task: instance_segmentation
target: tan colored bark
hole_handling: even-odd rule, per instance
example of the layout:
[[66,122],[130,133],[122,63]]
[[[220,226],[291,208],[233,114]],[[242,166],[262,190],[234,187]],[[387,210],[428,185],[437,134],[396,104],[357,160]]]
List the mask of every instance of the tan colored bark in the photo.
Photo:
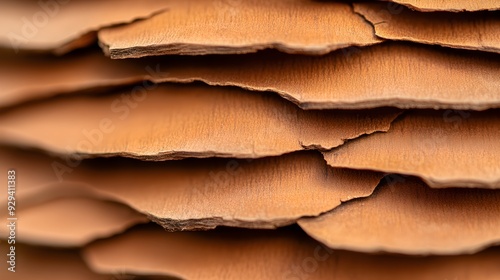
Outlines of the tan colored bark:
[[472,255],[420,257],[412,257],[400,255],[372,255],[343,251],[329,250],[300,233],[289,230],[279,230],[270,232],[229,230],[223,231],[167,233],[157,228],[137,228],[118,236],[97,242],[86,247],[83,251],[84,258],[91,268],[98,272],[107,273],[124,272],[137,275],[160,275],[175,276],[187,279],[220,279],[221,275],[230,279],[248,278],[250,274],[252,279],[331,279],[339,280],[356,279],[379,280],[406,279],[417,280],[451,279],[481,279],[494,280],[500,276],[500,269],[497,261],[500,256],[498,248],[488,250]]
[[249,53],[268,48],[273,48],[284,52],[320,55],[343,47],[372,45],[381,41],[375,37],[371,26],[360,17],[354,13],[348,4],[295,0],[277,0],[273,1],[261,0],[211,0],[191,0],[177,3],[167,11],[143,21],[117,27],[105,29],[99,32],[99,41],[105,52],[113,58],[135,58],[144,56],[174,54],[192,55],[215,54],[234,54]]
[[379,171],[419,176],[432,187],[461,187],[500,188],[500,114],[498,110],[491,110],[483,112],[450,111],[417,111],[409,112],[393,123],[390,130],[386,133],[373,135],[357,140],[352,141],[337,149],[324,153],[325,158],[330,165],[334,167],[375,170]]
[[315,216],[333,209],[345,201],[370,195],[383,175],[378,173],[329,168],[317,152],[302,152],[254,160],[214,159],[193,159],[178,161],[156,162],[140,162],[135,160],[115,159],[105,159],[79,162],[58,159],[20,151],[4,150],[1,158],[9,158],[9,153],[15,153],[17,159],[9,164],[15,164],[18,174],[30,174],[30,180],[23,183],[23,189],[19,188],[19,196],[36,195],[44,191],[51,185],[54,192],[75,185],[99,197],[123,203],[148,216],[169,230],[208,229],[220,226],[228,226],[254,228],[274,228],[295,223],[297,219],[306,216]]
[[[102,201],[94,198],[76,197],[64,197],[33,206],[29,207],[25,207],[24,201],[19,198],[16,209],[16,214],[19,218],[20,223],[17,229],[17,242],[55,247],[77,247],[82,246],[96,239],[108,237],[121,232],[133,225],[149,221],[146,217],[127,207],[114,202]],[[0,227],[0,237],[5,240],[9,235],[9,227]],[[2,217],[5,221],[8,218],[7,213],[3,213]]]
[[344,141],[375,132],[388,130],[392,121],[400,113],[396,110],[348,111],[304,111],[278,97],[266,94],[249,92],[240,89],[199,85],[165,85],[159,86],[150,84],[146,86],[103,96],[72,96],[21,106],[0,114],[0,142],[36,147],[60,154],[80,154],[84,157],[111,156],[117,155],[150,160],[161,160],[191,157],[223,157],[254,158],[279,155],[306,149],[316,149],[325,150],[342,145]]
[[307,218],[299,220],[298,224],[311,236],[332,248],[366,252],[377,252],[382,251],[406,254],[444,254],[448,255],[465,254],[477,252],[487,247],[500,243],[500,190],[468,189],[434,189],[430,188],[417,179],[407,178],[391,180],[375,191],[373,195],[367,198],[346,203],[336,209],[317,218]]
[[416,42],[426,44],[439,45],[447,47],[500,53],[500,14],[497,12],[481,13],[470,13],[465,15],[460,13],[429,13],[414,11],[407,9],[400,8],[394,11],[386,7],[386,4],[378,3],[354,3],[354,11],[360,14],[370,22],[374,27],[376,35],[382,38],[390,40],[399,40]]
[[128,23],[138,19],[145,18],[165,9],[169,6],[169,1],[162,0],[158,1],[136,1],[132,0],[120,1],[119,5],[113,1],[64,1],[1,1],[0,10],[4,11],[0,20],[0,46],[17,51],[24,50],[42,52],[52,52],[58,54],[63,54],[75,49],[87,46],[96,41],[96,32],[102,28],[119,24]]

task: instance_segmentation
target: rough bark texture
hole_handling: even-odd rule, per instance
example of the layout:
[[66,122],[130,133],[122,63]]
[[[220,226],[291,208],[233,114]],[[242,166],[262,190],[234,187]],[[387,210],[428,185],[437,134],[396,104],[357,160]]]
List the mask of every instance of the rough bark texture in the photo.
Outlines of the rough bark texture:
[[105,29],[99,32],[99,41],[105,52],[113,58],[135,58],[144,56],[174,54],[192,55],[215,54],[234,54],[249,53],[268,48],[273,48],[287,53],[324,54],[334,50],[351,46],[363,46],[375,44],[382,41],[375,37],[371,26],[355,13],[349,5],[344,3],[334,3],[299,0],[277,0],[273,1],[261,0],[230,1],[224,0],[207,1],[203,0],[178,1],[178,3],[167,11],[145,20],[123,26]]
[[477,252],[489,246],[500,243],[500,221],[498,217],[500,210],[500,190],[466,189],[431,189],[418,180],[410,178],[389,180],[368,198],[345,203],[336,209],[317,218],[306,218],[299,221],[299,225],[311,236],[332,248],[366,252],[374,252],[383,251],[406,254],[439,254],[444,255],[465,254]]
[[390,130],[386,133],[375,134],[364,138],[352,141],[337,149],[323,153],[329,165],[336,167],[374,170],[392,173],[408,174],[418,176],[425,180],[431,187],[465,187],[488,188],[500,188],[500,110],[492,110],[481,112],[449,111],[415,111],[409,112],[393,123]]
[[447,47],[500,53],[500,12],[484,12],[472,13],[466,17],[461,14],[446,12],[427,13],[414,11],[404,8],[400,8],[396,10],[387,9],[386,4],[378,3],[354,3],[354,10],[374,25],[376,35],[385,39],[411,41],[426,44],[439,45]]
[[[374,255],[332,250],[310,240],[302,234],[289,229],[270,232],[229,230],[210,232],[185,232],[167,233],[158,228],[137,228],[124,234],[110,239],[99,241],[86,247],[83,251],[84,258],[91,268],[102,273],[114,273],[118,272],[143,275],[165,275],[191,279],[219,279],[221,274],[230,279],[247,278],[250,274],[252,279],[316,279],[341,280],[356,279],[379,280],[405,279],[420,280],[449,279],[483,279],[494,280],[500,276],[500,269],[497,261],[500,256],[498,248],[484,251],[473,255],[420,257],[412,257],[400,255]],[[254,269],[259,266],[265,269]],[[142,252],[140,254],[130,252]]]
[[73,96],[24,105],[0,114],[0,142],[22,144],[61,154],[79,153],[84,157],[109,156],[123,156],[151,160],[164,160],[191,157],[221,157],[254,158],[279,155],[306,149],[327,150],[341,145],[347,140],[378,131],[387,131],[391,123],[400,112],[396,110],[385,109],[361,111],[305,111],[276,96],[260,93],[254,93],[235,88],[211,87],[204,85],[149,85],[145,87],[137,87],[111,95],[97,96]]

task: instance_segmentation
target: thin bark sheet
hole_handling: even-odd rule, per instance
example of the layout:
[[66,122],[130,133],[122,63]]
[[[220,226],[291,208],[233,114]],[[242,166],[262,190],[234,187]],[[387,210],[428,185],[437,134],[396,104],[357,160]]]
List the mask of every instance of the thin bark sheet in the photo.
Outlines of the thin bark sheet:
[[77,48],[84,47],[96,42],[96,31],[105,27],[131,22],[135,20],[148,17],[171,6],[170,1],[161,0],[157,1],[148,0],[144,1],[136,1],[132,0],[120,1],[119,5],[114,1],[79,1],[55,0],[53,1],[1,1],[0,8],[3,12],[0,18],[0,46],[18,51],[22,50],[52,52],[58,54],[62,54]]
[[354,11],[360,14],[371,23],[374,27],[376,35],[385,39],[410,41],[427,44],[438,45],[455,48],[475,50],[500,53],[500,12],[481,12],[466,14],[445,12],[427,13],[415,11],[405,8],[398,9],[396,13],[392,13],[387,9],[386,4],[378,3],[354,3]]
[[[495,10],[500,10],[500,3],[496,0],[481,0],[477,1],[465,0],[382,0],[385,1],[389,1],[405,5],[413,9],[426,12],[441,11],[461,12],[466,11],[472,11]],[[391,3],[387,3],[388,6],[392,5]]]
[[91,49],[76,52],[56,57],[39,55],[21,54],[13,56],[7,52],[0,52],[0,82],[3,88],[0,97],[0,107],[6,107],[16,105],[23,102],[41,99],[58,95],[79,92],[92,93],[105,92],[121,86],[137,83],[146,80],[153,80],[152,76],[157,77],[166,66],[168,58],[159,61],[145,60],[111,60],[107,58],[98,50]]
[[361,109],[388,106],[407,108],[445,108],[479,110],[500,107],[500,80],[500,61],[497,55],[486,53],[474,53],[467,51],[443,49],[413,44],[386,43],[370,47],[345,49],[320,57],[289,55],[266,51],[256,54],[217,56],[182,57],[178,56],[111,61],[94,51],[52,61],[47,59],[34,59],[30,57],[3,58],[0,62],[0,80],[5,86],[5,92],[0,99],[0,106],[5,106],[32,99],[38,99],[64,93],[105,91],[111,87],[139,82],[143,80],[158,82],[184,82],[202,81],[211,85],[236,86],[256,91],[273,91],[305,109]]
[[[30,150],[22,150],[10,147],[0,146],[0,170],[15,170],[22,173],[22,187],[16,188],[15,199],[22,202],[22,206],[27,208],[45,203],[52,200],[69,197],[82,197],[106,200],[105,196],[99,194],[81,183],[76,182],[64,181],[65,175],[71,173],[74,167],[78,167],[81,162],[79,158],[75,156],[63,159],[50,157],[45,154],[38,151]],[[6,192],[0,192],[0,203],[7,205],[8,198]],[[0,180],[8,182],[8,172],[2,172],[0,175]],[[30,173],[23,173],[25,169]],[[53,184],[57,182],[62,184]]]
[[434,189],[430,188],[415,178],[406,178],[402,179],[397,177],[388,180],[369,197],[346,203],[330,212],[315,218],[307,218],[299,220],[298,224],[311,236],[328,246],[334,248],[365,252],[374,252],[383,251],[406,254],[447,254],[451,255],[473,253],[500,242],[500,190],[468,189]]
[[226,60],[219,57],[201,58],[194,65],[185,61],[173,64],[167,70],[171,80],[186,81],[200,80],[212,85],[233,85],[260,91],[274,91],[307,109],[356,109],[392,106],[403,108],[445,108],[482,110],[500,106],[500,66],[500,58],[496,55],[449,50],[411,44],[395,43],[386,43],[364,48],[343,50],[321,57],[280,55],[272,53],[234,57]]
[[[373,255],[328,249],[308,238],[301,233],[288,229],[269,232],[251,231],[233,231],[183,232],[167,233],[158,228],[136,228],[121,235],[94,243],[83,249],[84,258],[91,268],[98,272],[107,273],[124,272],[137,275],[164,275],[190,279],[219,279],[221,274],[230,279],[238,279],[247,278],[250,274],[252,279],[331,279],[341,280],[356,279],[379,280],[403,279],[420,280],[449,279],[481,279],[494,280],[500,276],[500,268],[498,264],[500,253],[498,248],[490,249],[473,255],[421,257],[413,257],[397,255]],[[254,269],[261,266],[266,269]]]
[[63,97],[14,108],[0,115],[0,142],[31,146],[62,154],[78,153],[85,157],[108,156],[117,155],[152,160],[162,160],[189,157],[224,157],[253,158],[278,155],[305,149],[327,150],[342,145],[344,141],[375,132],[388,130],[391,123],[400,112],[392,109],[381,109],[369,111],[304,111],[279,97],[261,93],[248,92],[237,88],[211,87],[204,85],[157,85],[150,84],[111,95],[93,96],[89,95]]
[[258,91],[273,91],[306,109],[362,109],[386,106],[393,106],[403,108],[445,108],[475,110],[481,110],[500,107],[500,79],[500,60],[497,55],[486,53],[472,53],[467,51],[444,49],[413,44],[393,43],[385,43],[369,47],[345,49],[320,57],[277,54],[272,52],[241,56],[211,56],[171,61],[162,71],[168,72],[167,77],[156,81],[176,81],[181,82],[202,81],[212,85],[237,86]]
[[491,110],[480,112],[456,111],[415,111],[407,113],[394,122],[387,133],[372,135],[352,141],[336,149],[323,153],[329,165],[334,167],[375,170],[379,171],[419,176],[432,187],[465,187],[500,188],[500,110]]
[[345,3],[318,2],[303,0],[279,0],[275,1],[259,0],[232,1],[222,0],[190,0],[181,2],[167,11],[140,22],[101,30],[98,35],[99,41],[105,52],[113,58],[134,58],[146,56],[172,54],[192,55],[215,54],[234,54],[249,53],[268,48],[273,48],[284,52],[320,55],[343,47],[371,45],[382,41],[374,36],[372,27],[359,16],[353,12],[351,7]]
[[[75,280],[109,280],[113,276],[94,273],[87,266],[77,250],[64,250],[49,248],[31,246],[20,244],[16,244],[16,272],[7,271],[8,264],[3,264],[3,269],[0,270],[0,279],[18,280],[39,279],[62,280],[74,279]],[[9,246],[2,240],[3,246],[0,246],[0,253],[5,257],[9,252]]]
[[[77,247],[82,246],[96,239],[101,238],[108,237],[121,232],[131,226],[149,221],[146,217],[127,207],[118,203],[83,197],[65,197],[46,202],[41,204],[25,208],[24,203],[20,202],[16,210],[22,224],[17,229],[17,241],[19,242],[54,247]],[[0,227],[0,237],[5,240],[9,235],[8,227]],[[6,212],[2,217],[4,220],[8,217]]]
[[63,189],[70,185],[77,185],[103,197],[126,204],[149,217],[169,230],[208,229],[223,225],[227,226],[257,228],[273,228],[295,223],[302,216],[316,216],[337,207],[341,202],[370,195],[382,177],[379,173],[330,168],[317,152],[302,152],[254,160],[242,159],[191,159],[179,161],[155,162],[142,162],[130,159],[102,159],[79,162],[74,159],[66,161],[30,152],[2,150],[2,158],[13,158],[12,153],[17,155],[15,165],[19,173],[30,174],[30,181],[24,182],[23,189],[33,195],[42,191],[44,186],[56,185]]

